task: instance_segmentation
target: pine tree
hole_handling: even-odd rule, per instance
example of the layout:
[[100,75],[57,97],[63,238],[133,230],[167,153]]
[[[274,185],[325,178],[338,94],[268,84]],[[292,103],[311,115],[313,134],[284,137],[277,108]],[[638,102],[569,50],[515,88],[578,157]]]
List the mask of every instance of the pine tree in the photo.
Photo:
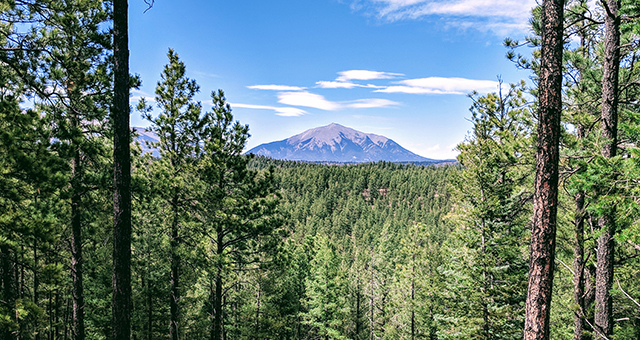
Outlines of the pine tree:
[[536,164],[536,176],[534,184],[533,213],[533,227],[531,237],[529,276],[524,332],[526,340],[541,339],[545,340],[549,338],[549,319],[553,286],[556,235],[560,122],[562,107],[562,68],[564,1],[558,0],[545,0],[542,5],[542,43],[538,89],[539,113],[538,118]]
[[112,340],[130,340],[131,294],[131,166],[129,116],[130,112],[129,101],[129,89],[130,85],[129,72],[128,11],[128,0],[113,0],[113,56],[114,64],[113,103],[111,116],[114,133],[114,149],[113,153],[114,165],[114,194],[113,199],[114,207],[113,242],[113,272],[112,285],[113,289],[112,302]]
[[467,141],[458,145],[460,163],[464,168],[454,176],[452,182],[457,203],[452,217],[457,226],[449,247],[452,257],[448,271],[454,274],[450,294],[456,297],[457,310],[468,320],[460,331],[470,337],[485,339],[513,339],[521,337],[521,321],[524,314],[522,292],[526,283],[526,255],[521,243],[525,234],[531,194],[529,187],[533,165],[533,156],[528,146],[533,143],[532,131],[533,127],[532,117],[524,97],[524,83],[511,85],[506,94],[491,94],[475,99],[471,109],[472,113],[473,130]]
[[344,296],[344,274],[340,269],[341,265],[340,260],[335,247],[326,237],[317,237],[315,245],[315,253],[310,265],[311,273],[306,282],[307,300],[307,306],[308,310],[305,314],[305,322],[311,327],[310,332],[316,337],[324,339],[346,339],[345,332],[343,325],[346,315]]
[[197,183],[195,171],[200,145],[200,131],[203,123],[200,119],[201,103],[192,101],[194,96],[200,89],[196,82],[185,76],[186,68],[174,51],[169,49],[168,55],[169,62],[165,67],[156,88],[156,103],[161,112],[155,119],[151,115],[152,108],[148,107],[144,99],[139,104],[139,109],[143,111],[146,119],[153,123],[151,130],[157,134],[160,141],[155,145],[160,153],[160,158],[152,163],[150,171],[156,176],[155,183],[162,199],[168,207],[168,218],[170,241],[170,281],[171,285],[170,308],[171,319],[169,327],[171,340],[179,339],[181,317],[180,308],[184,285],[181,281],[183,262],[183,245],[190,233],[187,227],[193,220],[191,207],[197,191],[194,187]]
[[246,270],[245,266],[254,266],[264,261],[266,256],[275,252],[276,240],[272,238],[282,222],[277,210],[277,196],[274,192],[273,183],[273,169],[262,172],[250,171],[247,167],[250,157],[241,155],[249,136],[247,126],[233,121],[230,105],[226,101],[223,91],[212,92],[213,107],[211,112],[207,112],[202,119],[202,157],[198,171],[204,187],[202,200],[204,229],[208,239],[206,253],[211,257],[213,264],[210,273],[213,283],[211,298],[213,315],[210,339],[222,340],[224,309],[223,301],[227,274],[234,270]]

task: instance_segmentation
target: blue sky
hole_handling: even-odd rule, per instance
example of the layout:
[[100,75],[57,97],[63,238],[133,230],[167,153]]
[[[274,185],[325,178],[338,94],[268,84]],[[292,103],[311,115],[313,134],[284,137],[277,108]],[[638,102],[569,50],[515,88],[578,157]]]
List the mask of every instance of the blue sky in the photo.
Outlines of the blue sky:
[[[383,135],[421,156],[442,159],[455,157],[454,146],[463,140],[471,126],[468,120],[471,100],[465,95],[474,90],[483,93],[497,90],[497,76],[507,83],[529,78],[528,72],[518,70],[504,57],[506,50],[501,44],[506,36],[519,39],[528,34],[527,22],[534,0],[270,0],[198,1],[156,0],[152,9],[143,14],[146,6],[143,0],[130,0],[130,71],[141,76],[143,83],[141,89],[132,92],[132,104],[142,97],[151,98],[167,57],[168,48],[173,48],[186,64],[188,76],[198,82],[202,91],[197,97],[208,110],[211,90],[223,89],[238,121],[249,125],[251,136],[247,148],[263,143],[286,138],[305,130],[334,122],[365,132]],[[131,118],[131,126],[148,126],[134,111]]]

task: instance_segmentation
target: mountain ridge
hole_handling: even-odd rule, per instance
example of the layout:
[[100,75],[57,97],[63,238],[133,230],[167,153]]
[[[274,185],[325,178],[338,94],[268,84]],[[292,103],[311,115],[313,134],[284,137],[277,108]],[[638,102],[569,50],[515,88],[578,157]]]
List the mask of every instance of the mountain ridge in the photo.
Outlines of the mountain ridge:
[[250,149],[246,153],[269,157],[277,159],[314,162],[341,162],[360,163],[381,161],[400,162],[411,162],[430,163],[451,162],[455,160],[436,160],[420,156],[404,148],[391,139],[377,134],[366,133],[334,123],[328,125],[310,129],[286,139],[262,144]]

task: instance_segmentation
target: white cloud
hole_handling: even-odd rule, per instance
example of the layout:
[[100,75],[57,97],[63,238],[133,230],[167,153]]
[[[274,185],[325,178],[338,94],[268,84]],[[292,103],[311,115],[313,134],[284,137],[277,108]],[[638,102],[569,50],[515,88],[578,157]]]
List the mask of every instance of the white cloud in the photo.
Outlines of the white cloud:
[[278,102],[288,105],[297,106],[309,107],[323,110],[327,111],[331,111],[338,110],[341,105],[337,103],[326,100],[323,96],[305,91],[300,92],[286,92],[278,93]]
[[351,101],[339,102],[330,101],[326,99],[321,95],[316,94],[305,91],[303,92],[283,92],[278,94],[279,103],[294,106],[298,106],[309,107],[326,111],[334,111],[347,108],[353,108],[357,109],[366,108],[382,108],[400,105],[400,103],[390,100],[377,98],[361,99]]
[[147,104],[151,104],[155,103],[155,96],[147,93],[143,91],[136,89],[131,89],[130,91],[130,95],[129,102],[135,105],[137,105],[140,100],[144,98],[147,103]]
[[303,87],[294,86],[282,85],[254,85],[252,86],[247,86],[247,88],[252,89],[264,90],[285,91],[301,91],[307,88]]
[[379,99],[373,98],[375,99],[362,99],[347,103],[345,106],[351,108],[381,108],[400,105],[400,103],[393,101],[385,99]]
[[302,109],[291,107],[279,107],[260,105],[233,103],[232,107],[244,108],[253,109],[259,109],[272,110],[276,112],[276,115],[289,117],[300,116],[308,113]]
[[363,85],[350,82],[340,81],[320,81],[316,82],[317,87],[322,88],[330,89],[343,88],[349,89],[357,87],[368,88],[380,88],[382,87],[371,84]]
[[391,21],[414,20],[429,16],[437,16],[449,21],[456,18],[465,18],[465,22],[474,24],[462,28],[472,28],[482,30],[490,30],[497,34],[501,31],[522,31],[526,30],[531,11],[536,4],[536,0],[358,0],[365,5],[356,7],[367,8],[368,12],[383,20]]
[[374,92],[395,93],[422,94],[467,94],[476,91],[480,93],[486,93],[498,91],[498,82],[486,80],[475,80],[463,78],[428,77],[428,78],[409,79],[398,82],[399,85],[390,86],[382,89],[377,90]]
[[399,76],[403,76],[403,74],[374,71],[366,70],[350,70],[346,71],[338,72],[339,76],[336,80],[340,82],[347,82],[350,80],[362,80],[385,79],[389,79],[394,78]]

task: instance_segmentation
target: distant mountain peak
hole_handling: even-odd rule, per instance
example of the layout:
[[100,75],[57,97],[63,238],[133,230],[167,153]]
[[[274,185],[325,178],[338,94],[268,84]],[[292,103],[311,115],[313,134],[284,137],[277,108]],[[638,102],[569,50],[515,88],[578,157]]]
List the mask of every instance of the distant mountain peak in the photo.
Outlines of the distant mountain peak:
[[246,152],[280,159],[319,162],[369,162],[380,161],[403,162],[437,162],[437,161],[417,155],[405,149],[392,140],[386,137],[370,133],[366,133],[335,123],[307,130],[284,140],[262,144]]

